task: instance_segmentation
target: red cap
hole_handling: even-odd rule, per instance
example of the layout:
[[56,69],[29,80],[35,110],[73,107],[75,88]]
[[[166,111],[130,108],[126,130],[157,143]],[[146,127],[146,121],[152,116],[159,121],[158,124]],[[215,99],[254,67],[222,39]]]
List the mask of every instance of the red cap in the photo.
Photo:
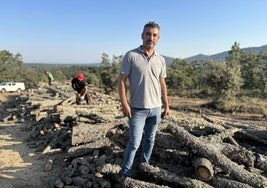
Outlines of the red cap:
[[76,77],[76,78],[80,81],[84,79],[84,77],[83,73],[78,73]]

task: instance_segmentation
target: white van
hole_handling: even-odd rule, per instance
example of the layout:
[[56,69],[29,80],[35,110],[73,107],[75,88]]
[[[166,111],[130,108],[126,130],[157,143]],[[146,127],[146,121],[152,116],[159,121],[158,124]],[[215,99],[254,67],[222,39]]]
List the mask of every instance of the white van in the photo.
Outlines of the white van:
[[13,92],[16,91],[20,93],[21,91],[25,90],[25,84],[22,82],[4,82],[0,83],[0,89],[1,93],[9,92]]

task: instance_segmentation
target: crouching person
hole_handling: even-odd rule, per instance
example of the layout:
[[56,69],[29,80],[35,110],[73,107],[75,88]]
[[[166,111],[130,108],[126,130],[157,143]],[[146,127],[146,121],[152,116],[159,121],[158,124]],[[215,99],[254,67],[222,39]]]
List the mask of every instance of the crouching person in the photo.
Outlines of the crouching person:
[[72,88],[74,89],[76,96],[76,104],[80,105],[82,100],[82,99],[86,99],[85,100],[88,105],[92,103],[92,100],[89,94],[88,83],[84,80],[84,76],[83,73],[79,72],[76,76],[76,77],[73,78],[71,82]]
[[51,87],[54,83],[54,79],[53,74],[46,69],[44,72],[48,79],[48,83]]

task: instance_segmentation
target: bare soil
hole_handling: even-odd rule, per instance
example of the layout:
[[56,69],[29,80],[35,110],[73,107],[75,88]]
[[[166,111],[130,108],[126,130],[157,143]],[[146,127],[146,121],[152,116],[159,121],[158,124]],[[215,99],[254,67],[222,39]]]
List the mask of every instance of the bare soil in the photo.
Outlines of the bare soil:
[[[29,132],[27,129],[27,122],[10,123],[1,121],[0,124],[0,188],[14,188],[49,187],[49,181],[51,178],[51,174],[55,174],[56,170],[60,170],[59,166],[64,158],[63,154],[61,154],[50,156],[45,156],[35,151],[35,149],[28,146],[26,140],[28,137]],[[227,115],[213,112],[206,109],[202,109],[198,108],[200,104],[208,101],[201,101],[198,99],[187,99],[175,97],[176,98],[170,98],[170,103],[172,107],[172,110],[177,118],[181,114],[187,114],[199,116],[199,112],[212,114],[216,119],[229,120],[232,122],[237,122],[262,126],[267,126],[267,120],[263,118],[260,114],[243,114]],[[1,114],[5,112],[5,109],[1,106],[4,102],[9,100],[9,96],[19,95],[16,93],[8,93],[6,94],[0,94],[0,110]],[[52,171],[46,172],[45,173],[44,168],[50,158],[56,163]],[[179,109],[183,106],[183,110]]]
[[[44,168],[48,161],[49,160],[58,161],[63,160],[61,156],[57,155],[52,157],[44,156],[37,152],[35,148],[30,148],[27,144],[26,139],[28,138],[29,130],[27,130],[27,122],[21,122],[17,123],[12,121],[5,122],[1,121],[0,124],[0,188],[30,188],[45,187],[49,187],[49,180],[52,173],[57,170],[56,168],[51,171],[47,172],[44,171]],[[18,93],[7,93],[3,94],[0,94],[0,107],[1,115],[6,113],[6,109],[2,108],[2,104],[9,100],[10,97],[18,95]]]
[[47,183],[48,174],[44,170],[45,160],[32,149],[28,147],[24,140],[26,139],[27,133],[22,127],[22,124],[7,124],[1,123],[0,145],[1,146],[0,155],[0,183],[1,187],[7,188],[24,187],[44,187]]

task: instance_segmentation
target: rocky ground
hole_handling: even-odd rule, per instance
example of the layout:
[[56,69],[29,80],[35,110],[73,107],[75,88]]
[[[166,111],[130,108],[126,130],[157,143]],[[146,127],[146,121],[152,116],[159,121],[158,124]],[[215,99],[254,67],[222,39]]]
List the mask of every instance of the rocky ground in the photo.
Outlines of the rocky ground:
[[[17,120],[13,120],[9,119],[0,122],[0,182],[1,188],[30,188],[45,187],[49,187],[49,179],[56,173],[57,169],[56,167],[51,171],[44,171],[45,167],[49,160],[58,161],[62,161],[65,156],[61,154],[52,156],[48,156],[40,155],[40,152],[36,152],[36,148],[29,147],[28,143],[29,133],[30,131],[28,127],[30,121],[27,121],[27,119],[22,119],[18,118]],[[14,108],[16,102],[21,96],[21,94],[15,93],[0,94],[1,108],[1,118],[5,118],[12,114],[19,115],[18,109]]]
[[[122,159],[123,149],[126,143],[128,129],[126,124],[127,120],[121,114],[118,100],[113,96],[106,96],[97,89],[92,93],[93,103],[90,107],[84,105],[76,106],[71,99],[71,91],[68,87],[64,88],[57,87],[53,89],[41,84],[38,89],[19,94],[15,93],[0,94],[1,107],[0,138],[0,182],[1,188],[40,187],[66,187],[70,186],[85,187],[122,187],[116,176],[119,170]],[[159,134],[151,161],[153,165],[174,173],[178,176],[196,179],[192,165],[192,161],[184,158],[193,157],[188,150],[180,146],[177,141],[165,143],[166,128],[170,122],[175,122],[195,136],[206,136],[216,129],[214,123],[246,130],[251,127],[266,133],[267,119],[260,114],[242,114],[228,115],[199,108],[199,101],[195,99],[186,99],[175,97],[170,97],[170,102],[172,109],[172,115],[163,121],[159,128]],[[267,155],[266,138],[261,138],[260,143],[254,140],[253,145],[246,143],[246,147],[265,156]],[[134,173],[134,178],[143,182],[148,181],[155,184],[150,186],[183,187],[185,185],[152,180]],[[254,172],[261,176],[265,176],[266,170],[252,167]],[[244,133],[234,136],[240,146],[244,140],[240,138]],[[217,187],[212,182],[205,182],[206,187],[210,186]],[[208,125],[207,121],[202,117],[207,117],[214,122]],[[226,175],[220,170],[216,170],[215,175]],[[138,187],[148,187],[147,183]],[[174,137],[167,137],[171,141]],[[210,126],[214,126],[211,132]]]

